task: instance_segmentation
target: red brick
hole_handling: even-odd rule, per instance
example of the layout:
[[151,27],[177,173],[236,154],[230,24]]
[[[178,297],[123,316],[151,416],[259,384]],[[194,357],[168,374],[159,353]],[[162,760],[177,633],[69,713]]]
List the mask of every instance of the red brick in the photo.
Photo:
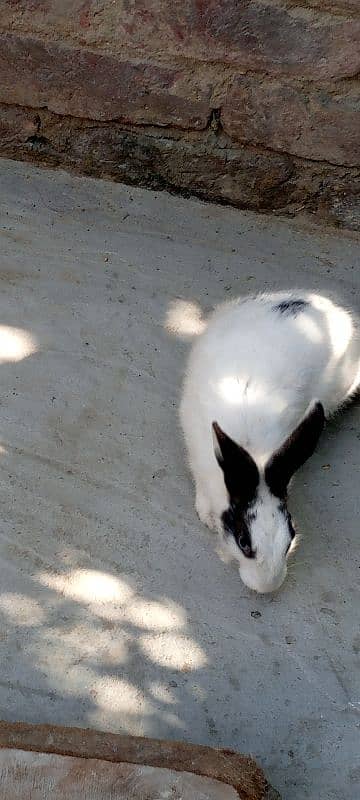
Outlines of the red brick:
[[287,74],[297,76],[310,76],[318,79],[336,76],[353,76],[360,68],[360,21],[349,20],[315,14],[298,7],[288,8],[271,0],[249,0],[240,3],[236,0],[201,0],[193,4],[197,9],[195,27],[207,54],[252,70],[263,70],[273,75]]
[[[183,772],[213,779],[234,789],[240,800],[280,800],[278,793],[270,787],[262,771],[253,759],[230,750],[218,750],[208,747],[166,740],[149,739],[99,732],[90,729],[68,728],[57,726],[0,722],[0,748],[16,749],[21,751],[59,754],[67,757],[80,758],[83,763],[88,759],[96,759],[97,763],[106,762],[111,765],[123,763],[125,771],[131,769],[130,765],[139,765]],[[127,789],[120,776],[115,785]],[[64,790],[67,782],[63,781]],[[139,795],[144,796],[140,789]]]
[[228,95],[222,113],[222,123],[226,132],[236,140],[245,143],[260,144],[275,150],[306,158],[326,161],[341,165],[360,165],[360,84],[355,81],[337,93],[335,88],[330,92],[323,89],[302,88],[270,80],[261,80],[239,76]]
[[237,65],[246,69],[264,71],[274,76],[281,75],[303,76],[318,79],[354,76],[360,69],[360,19],[322,13],[322,9],[332,3],[346,7],[348,2],[353,14],[357,0],[319,0],[319,11],[311,9],[317,0],[302,0],[298,3],[273,0],[135,0],[130,3],[125,1],[99,0],[28,0],[6,0],[1,5],[1,28],[50,40],[67,41],[118,55],[121,59],[138,57],[161,60],[171,64],[174,58],[184,57],[196,61],[219,62],[219,78],[222,72],[221,63]]
[[120,61],[115,57],[40,41],[3,33],[0,37],[0,101],[39,108],[46,107],[56,113],[104,121],[119,119],[137,124],[171,125],[176,127],[190,129],[202,129],[206,127],[210,112],[207,94],[189,84],[187,95],[178,94],[176,86],[180,82],[186,86],[186,77],[179,71],[142,63],[138,64]]

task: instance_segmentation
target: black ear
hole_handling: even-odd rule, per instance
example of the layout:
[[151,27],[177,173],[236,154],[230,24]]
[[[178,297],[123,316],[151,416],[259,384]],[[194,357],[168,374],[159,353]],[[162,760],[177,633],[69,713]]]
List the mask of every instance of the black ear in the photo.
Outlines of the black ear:
[[265,468],[265,479],[272,493],[279,497],[283,497],[286,493],[287,487],[290,480],[293,475],[306,461],[314,452],[325,423],[325,419],[324,408],[320,402],[316,402],[303,420],[278,450],[272,456]]
[[223,471],[225,484],[231,499],[236,502],[241,502],[247,505],[254,497],[259,481],[259,473],[256,464],[248,452],[228,437],[216,422],[213,422],[213,429],[215,437],[215,454],[220,467]]

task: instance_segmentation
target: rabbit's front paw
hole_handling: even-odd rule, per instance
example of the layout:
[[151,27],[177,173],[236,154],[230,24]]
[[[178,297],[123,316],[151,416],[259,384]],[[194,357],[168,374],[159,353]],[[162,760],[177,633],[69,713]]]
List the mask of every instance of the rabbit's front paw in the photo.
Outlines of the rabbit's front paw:
[[212,530],[217,530],[217,521],[216,516],[212,509],[211,505],[207,497],[201,491],[197,491],[196,494],[195,505],[196,511],[202,523]]

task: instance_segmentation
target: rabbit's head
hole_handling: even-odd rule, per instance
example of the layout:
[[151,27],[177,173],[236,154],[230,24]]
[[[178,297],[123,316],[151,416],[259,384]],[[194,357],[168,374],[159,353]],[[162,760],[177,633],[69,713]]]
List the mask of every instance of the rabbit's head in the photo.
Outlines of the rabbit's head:
[[223,473],[229,501],[229,505],[222,515],[222,524],[226,540],[239,563],[240,576],[248,587],[260,593],[272,592],[280,587],[287,575],[287,557],[295,536],[295,532],[287,505],[287,487],[294,473],[313,453],[324,426],[325,418],[322,404],[315,401],[299,425],[267,462],[264,469],[259,469],[251,455],[227,436],[217,423],[213,423],[215,438],[215,454]]

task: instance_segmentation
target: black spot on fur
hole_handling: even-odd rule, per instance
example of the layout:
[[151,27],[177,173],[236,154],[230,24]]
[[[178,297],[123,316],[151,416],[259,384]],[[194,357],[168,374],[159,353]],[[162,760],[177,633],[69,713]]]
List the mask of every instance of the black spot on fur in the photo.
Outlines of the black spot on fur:
[[255,558],[256,553],[252,548],[252,542],[248,524],[256,518],[256,513],[244,510],[241,506],[232,505],[222,514],[222,520],[225,532],[229,535],[233,536],[239,548],[247,558]]
[[274,306],[272,310],[275,312],[280,312],[284,316],[292,316],[296,317],[305,307],[309,305],[309,303],[302,299],[292,299],[294,300],[282,301]]

